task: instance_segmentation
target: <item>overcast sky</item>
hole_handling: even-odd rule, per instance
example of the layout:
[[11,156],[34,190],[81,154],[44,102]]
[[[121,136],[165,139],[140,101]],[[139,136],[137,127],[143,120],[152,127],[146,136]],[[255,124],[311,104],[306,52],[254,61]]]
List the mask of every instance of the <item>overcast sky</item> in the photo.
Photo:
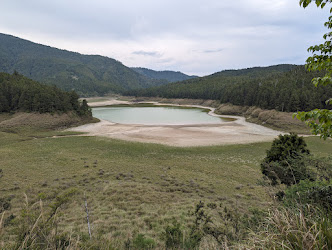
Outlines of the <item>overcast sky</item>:
[[299,5],[299,0],[138,0],[1,0],[0,33],[9,34],[35,42],[59,48],[86,54],[98,54],[116,59],[127,66],[145,67],[157,70],[170,70],[181,71],[188,74],[205,75],[226,69],[236,69],[257,66],[265,66],[283,63],[304,64],[309,54],[305,51],[308,47],[323,41],[322,36],[328,31],[323,25],[329,15],[328,9],[318,9],[313,5],[304,10]]

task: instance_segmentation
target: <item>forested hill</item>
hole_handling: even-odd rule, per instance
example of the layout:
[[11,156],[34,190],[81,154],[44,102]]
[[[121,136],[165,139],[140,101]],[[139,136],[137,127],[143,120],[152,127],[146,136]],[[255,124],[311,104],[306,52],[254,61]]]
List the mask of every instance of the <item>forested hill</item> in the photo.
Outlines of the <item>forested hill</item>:
[[110,92],[120,92],[132,89],[149,87],[161,84],[165,82],[159,80],[155,80],[144,76],[125,66],[121,63],[111,58],[95,55],[84,55],[77,53],[58,49],[38,44],[12,36],[0,33],[0,72],[13,73],[15,70],[27,77],[48,84],[55,85],[65,90],[74,90],[80,95],[101,95]]
[[82,104],[78,101],[78,96],[74,91],[68,92],[61,90],[55,86],[48,86],[27,78],[15,72],[14,74],[0,73],[0,113],[5,112],[13,112],[18,111],[48,113],[65,113],[69,111],[74,111],[80,116],[91,116],[91,112],[85,100]]
[[157,71],[145,68],[137,67],[133,67],[132,69],[141,74],[150,78],[155,79],[163,80],[166,82],[173,82],[182,81],[194,78],[197,78],[197,76],[193,76],[187,75],[181,72],[171,71]]
[[235,105],[250,106],[257,106],[266,109],[273,109],[291,112],[301,110],[307,111],[316,108],[332,108],[324,103],[332,96],[332,86],[321,86],[317,88],[311,83],[312,78],[324,74],[318,73],[307,72],[304,66],[286,65],[277,65],[268,67],[261,67],[239,70],[230,70],[224,71],[208,76],[176,83],[171,83],[163,86],[142,90],[137,90],[125,93],[129,95],[144,96],[152,97],[151,96],[170,98],[186,98],[219,100],[223,103],[230,103]]
[[219,78],[220,77],[239,77],[243,76],[253,78],[265,76],[272,73],[277,73],[288,72],[298,67],[298,65],[288,64],[278,64],[280,65],[276,65],[264,67],[255,67],[243,69],[235,70],[226,70],[215,73],[207,77],[213,78],[215,77]]

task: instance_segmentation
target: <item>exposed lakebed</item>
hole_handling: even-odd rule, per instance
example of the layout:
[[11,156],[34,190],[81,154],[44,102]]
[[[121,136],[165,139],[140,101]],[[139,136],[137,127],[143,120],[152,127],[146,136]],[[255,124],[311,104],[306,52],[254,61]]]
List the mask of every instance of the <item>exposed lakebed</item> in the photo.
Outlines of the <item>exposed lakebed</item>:
[[208,112],[209,110],[198,108],[188,108],[169,106],[111,106],[109,107],[98,107],[92,109],[93,116],[100,119],[122,124],[130,124],[153,125],[179,125],[202,124],[219,124],[224,123],[230,120],[214,116],[209,115]]
[[[186,147],[251,143],[263,141],[272,141],[280,132],[259,125],[246,122],[244,117],[227,117],[222,119],[213,113],[214,108],[202,107],[197,107],[191,108],[187,106],[171,106],[162,104],[140,103],[135,103],[128,101],[122,101],[111,98],[107,101],[97,102],[89,104],[92,107],[94,116],[102,120],[96,123],[87,124],[74,128],[69,129],[70,131],[85,132],[85,136],[99,136],[130,141],[155,143],[173,146]],[[169,116],[163,111],[168,112],[177,111],[176,116]],[[119,117],[109,111],[110,107],[115,112],[121,113]],[[153,113],[146,113],[151,107]],[[176,120],[167,120],[171,117],[176,117]],[[156,120],[156,116],[161,116],[161,120]],[[158,112],[162,108],[163,112]],[[126,111],[130,111],[129,116]],[[125,120],[123,117],[126,112]],[[190,114],[189,119],[186,115]]]

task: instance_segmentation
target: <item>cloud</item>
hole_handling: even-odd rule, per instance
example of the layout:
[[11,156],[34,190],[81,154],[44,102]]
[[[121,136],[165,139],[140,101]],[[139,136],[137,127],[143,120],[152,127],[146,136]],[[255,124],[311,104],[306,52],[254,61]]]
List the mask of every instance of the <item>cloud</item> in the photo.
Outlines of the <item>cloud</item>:
[[154,51],[144,51],[140,50],[142,51],[135,51],[131,53],[134,55],[138,55],[147,56],[156,57],[160,58],[162,55],[161,53]]
[[59,0],[55,1],[35,0],[23,1],[1,0],[0,32],[10,34],[39,43],[86,54],[98,54],[114,58],[128,66],[137,66],[150,68],[158,70],[170,70],[183,71],[188,74],[207,75],[224,69],[235,68],[243,68],[281,63],[303,64],[308,55],[306,50],[309,46],[322,42],[322,35],[328,31],[323,25],[329,15],[329,9],[318,9],[313,5],[305,9],[300,7],[297,0],[293,1],[285,0],[245,0],[231,1],[209,0],[202,1],[198,0],[142,0],[138,1],[126,0],[119,1],[113,0]]
[[218,53],[223,51],[224,49],[219,48],[221,49],[216,49],[204,50],[201,52],[206,53]]

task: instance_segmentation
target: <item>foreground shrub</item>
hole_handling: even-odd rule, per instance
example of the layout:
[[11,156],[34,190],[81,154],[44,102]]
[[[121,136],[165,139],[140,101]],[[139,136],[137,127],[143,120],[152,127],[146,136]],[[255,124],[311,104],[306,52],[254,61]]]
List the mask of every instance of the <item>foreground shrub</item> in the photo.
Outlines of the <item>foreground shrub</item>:
[[6,197],[8,198],[0,197],[0,213],[1,213],[6,210],[9,210],[11,207],[10,198]]
[[155,241],[154,240],[150,238],[146,238],[144,234],[139,234],[133,239],[132,244],[133,248],[136,249],[151,249],[155,247],[156,245]]
[[291,186],[292,187],[287,188],[285,192],[285,196],[283,202],[286,206],[291,207],[305,206],[309,204],[313,206],[316,206],[322,209],[326,212],[332,212],[332,181],[319,181],[311,182],[308,180],[303,180],[299,184]]
[[307,163],[308,167],[315,179],[328,181],[332,180],[332,156],[327,157],[323,157],[307,156],[306,158],[305,156],[306,165]]
[[305,163],[304,157],[310,153],[304,140],[303,137],[299,137],[295,134],[291,133],[292,134],[281,135],[276,139],[273,142],[270,150],[267,151],[267,155],[261,164],[261,169],[263,174],[270,180],[272,185],[275,185],[279,183],[289,186],[297,183],[301,180],[312,178],[309,172]]
[[180,230],[180,225],[179,223],[175,223],[172,225],[167,226],[164,233],[163,234],[163,239],[165,240],[165,244],[166,248],[172,248],[170,249],[176,248],[180,248],[183,242],[183,233],[181,229]]
[[241,212],[236,208],[222,205],[224,204],[210,203],[205,204],[204,202],[200,201],[192,212],[188,212],[192,217],[192,223],[187,227],[181,227],[179,223],[175,223],[166,227],[162,238],[165,242],[166,249],[204,249],[205,247],[209,248],[226,249],[235,245],[239,242],[246,239],[250,228],[254,230],[258,229],[266,215],[264,211],[257,209],[251,209],[246,213]]

